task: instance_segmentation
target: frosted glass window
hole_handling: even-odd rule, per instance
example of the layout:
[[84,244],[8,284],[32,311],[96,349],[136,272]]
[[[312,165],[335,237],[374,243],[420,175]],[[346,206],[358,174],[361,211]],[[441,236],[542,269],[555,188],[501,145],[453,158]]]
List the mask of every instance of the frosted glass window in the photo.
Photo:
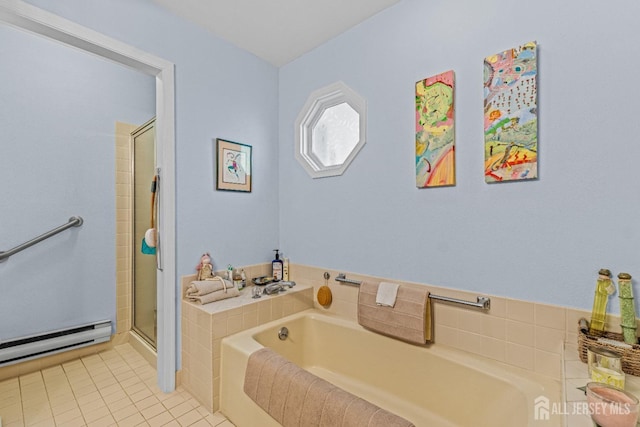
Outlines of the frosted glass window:
[[350,106],[346,102],[326,109],[316,124],[313,128],[312,137],[312,153],[326,166],[334,166],[342,164],[353,150],[359,140],[359,114]]
[[361,97],[342,82],[339,82],[316,91],[311,94],[296,121],[296,158],[310,175],[315,178],[341,175],[353,160],[365,142],[366,124],[366,103]]

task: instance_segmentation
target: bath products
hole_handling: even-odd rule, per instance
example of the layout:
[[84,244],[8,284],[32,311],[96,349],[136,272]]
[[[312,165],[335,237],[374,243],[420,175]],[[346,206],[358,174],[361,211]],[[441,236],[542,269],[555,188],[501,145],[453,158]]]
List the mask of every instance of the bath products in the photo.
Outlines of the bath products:
[[242,280],[242,278],[239,272],[237,270],[233,272],[233,282],[234,286],[238,288],[238,290],[242,290],[244,286]]
[[621,326],[625,343],[630,344],[635,344],[637,340],[636,335],[636,317],[632,287],[631,276],[627,273],[620,273],[618,276],[618,292],[621,316]]
[[275,258],[272,262],[272,275],[274,279],[274,281],[278,281],[283,279],[283,262],[280,258],[279,251],[279,249],[275,249],[276,255],[275,253]]
[[232,281],[233,281],[233,268],[231,264],[229,264],[227,268],[226,277],[227,280]]
[[242,284],[243,289],[245,286],[246,288],[247,282],[246,274],[244,270],[244,269],[241,269],[241,274],[240,272]]
[[283,279],[284,281],[288,281],[290,280],[289,275],[289,258],[284,258],[283,256]]
[[601,269],[598,276],[594,299],[589,332],[590,334],[599,336],[604,334],[606,311],[609,296],[616,290],[611,279],[611,272],[607,269]]

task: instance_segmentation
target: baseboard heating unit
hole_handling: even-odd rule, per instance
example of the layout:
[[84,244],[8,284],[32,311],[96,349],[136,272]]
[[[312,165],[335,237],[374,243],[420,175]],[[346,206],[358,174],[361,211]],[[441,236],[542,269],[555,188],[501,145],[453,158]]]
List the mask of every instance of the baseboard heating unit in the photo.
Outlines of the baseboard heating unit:
[[0,367],[9,365],[82,347],[109,341],[111,334],[111,321],[107,320],[60,330],[52,331],[40,334],[17,338],[6,341],[0,341]]

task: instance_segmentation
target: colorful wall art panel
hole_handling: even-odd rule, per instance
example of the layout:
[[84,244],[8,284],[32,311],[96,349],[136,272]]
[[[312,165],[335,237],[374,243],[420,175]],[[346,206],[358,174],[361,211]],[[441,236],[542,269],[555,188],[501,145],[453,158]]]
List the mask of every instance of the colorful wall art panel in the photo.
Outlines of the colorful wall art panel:
[[495,182],[532,179],[537,178],[537,47],[536,42],[529,42],[521,46],[484,58],[484,124],[485,146],[485,182]]
[[451,70],[416,82],[416,184],[418,188],[455,185],[455,158],[454,147],[455,143],[454,126],[454,72]]

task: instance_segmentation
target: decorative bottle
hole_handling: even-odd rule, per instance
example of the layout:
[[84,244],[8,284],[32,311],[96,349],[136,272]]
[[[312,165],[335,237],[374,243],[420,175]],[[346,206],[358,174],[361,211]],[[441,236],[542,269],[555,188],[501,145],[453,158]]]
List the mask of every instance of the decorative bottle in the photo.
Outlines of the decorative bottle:
[[275,281],[279,281],[283,279],[283,262],[280,258],[279,251],[279,249],[275,249],[275,258],[272,262],[272,275]]
[[632,287],[631,275],[627,273],[620,273],[618,276],[618,292],[621,316],[621,326],[625,343],[630,344],[636,344],[636,317]]
[[615,291],[615,287],[612,282],[611,277],[611,272],[607,269],[600,269],[598,275],[591,318],[589,333],[596,336],[603,335],[605,331],[605,326],[606,310],[609,296]]

